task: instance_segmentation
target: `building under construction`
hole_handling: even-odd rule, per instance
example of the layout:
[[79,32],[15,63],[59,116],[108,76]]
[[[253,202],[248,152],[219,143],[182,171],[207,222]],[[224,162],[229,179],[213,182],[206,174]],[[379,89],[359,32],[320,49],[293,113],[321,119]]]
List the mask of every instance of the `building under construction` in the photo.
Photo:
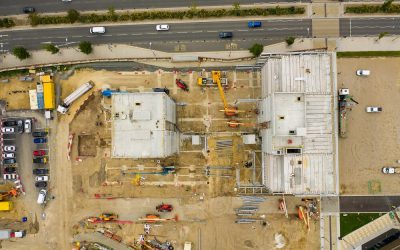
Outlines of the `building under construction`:
[[279,193],[301,195],[334,195],[338,193],[337,176],[338,163],[337,156],[338,139],[337,134],[337,113],[336,74],[335,70],[336,58],[334,54],[328,53],[309,53],[269,54],[263,54],[260,60],[262,79],[262,100],[259,104],[259,123],[268,124],[260,129],[262,145],[263,183],[272,193]]

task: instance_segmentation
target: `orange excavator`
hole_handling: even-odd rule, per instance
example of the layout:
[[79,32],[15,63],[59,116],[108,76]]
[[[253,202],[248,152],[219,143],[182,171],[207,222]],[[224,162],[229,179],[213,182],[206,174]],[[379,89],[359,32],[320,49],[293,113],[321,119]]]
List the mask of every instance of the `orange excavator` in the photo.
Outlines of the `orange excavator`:
[[219,71],[212,71],[212,76],[213,82],[215,82],[217,84],[222,101],[224,106],[224,110],[219,110],[224,112],[226,116],[234,116],[241,112],[245,112],[243,111],[239,111],[236,107],[228,105],[228,104],[225,97],[224,91],[221,84],[221,72]]
[[4,200],[2,199],[9,196],[16,197],[18,195],[18,191],[17,190],[13,188],[14,189],[9,190],[8,192],[2,193],[0,195],[0,200]]

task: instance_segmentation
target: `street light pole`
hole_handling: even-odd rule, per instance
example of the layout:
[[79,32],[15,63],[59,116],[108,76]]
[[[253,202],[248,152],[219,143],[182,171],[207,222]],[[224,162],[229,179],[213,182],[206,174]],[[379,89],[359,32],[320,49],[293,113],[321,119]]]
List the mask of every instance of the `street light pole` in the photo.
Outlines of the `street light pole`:
[[153,52],[151,45],[152,47],[152,42],[149,42],[149,47],[152,52],[155,58],[156,56],[156,55],[154,51]]
[[308,37],[310,37],[310,28],[308,26],[307,29]]

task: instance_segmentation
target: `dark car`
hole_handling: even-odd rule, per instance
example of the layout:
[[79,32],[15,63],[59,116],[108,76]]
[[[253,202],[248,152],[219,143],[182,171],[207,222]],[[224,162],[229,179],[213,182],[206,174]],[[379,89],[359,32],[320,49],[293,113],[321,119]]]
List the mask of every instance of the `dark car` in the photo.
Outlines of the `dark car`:
[[231,32],[221,32],[220,31],[219,36],[221,39],[228,38],[232,38],[233,37],[233,33]]
[[3,164],[15,164],[16,163],[16,159],[14,158],[6,158],[8,159],[3,159]]
[[248,28],[253,28],[262,27],[262,22],[260,21],[249,21],[248,24]]
[[34,131],[36,132],[32,132],[32,136],[35,137],[44,137],[48,134],[47,133],[46,131]]
[[38,182],[37,183],[36,181],[35,186],[39,188],[43,188],[47,187],[47,182],[41,181]]
[[23,10],[23,12],[27,14],[32,13],[34,13],[36,11],[34,7],[24,7]]
[[169,91],[170,92],[168,88],[164,87],[165,88],[153,88],[153,92],[164,92],[168,95],[169,95]]
[[33,160],[33,164],[34,163],[44,164],[47,163],[48,159],[47,157],[37,157],[39,158],[34,158]]
[[36,145],[37,144],[46,143],[47,142],[47,138],[34,138],[33,141]]
[[15,173],[16,173],[16,168],[14,167],[5,167],[4,169],[4,173],[10,174]]
[[4,127],[8,127],[17,126],[17,121],[13,120],[9,121],[4,121],[3,124]]
[[37,169],[33,169],[33,174],[36,175],[45,175],[49,173],[49,170],[48,169],[40,168],[35,168]]

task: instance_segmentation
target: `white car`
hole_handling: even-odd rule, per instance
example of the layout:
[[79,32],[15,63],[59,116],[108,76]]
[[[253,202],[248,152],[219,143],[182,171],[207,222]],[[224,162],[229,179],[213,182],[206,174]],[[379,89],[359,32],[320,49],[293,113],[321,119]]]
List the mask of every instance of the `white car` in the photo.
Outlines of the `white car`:
[[15,148],[16,150],[15,146],[4,146],[4,151],[11,152],[15,152]]
[[62,2],[72,2],[72,0],[62,0]]
[[30,133],[31,131],[31,125],[32,123],[30,119],[28,119],[24,121],[24,127],[25,133]]
[[383,111],[382,107],[368,106],[370,107],[366,107],[366,112],[370,113],[381,112]]
[[49,181],[49,176],[36,176],[35,179],[36,182],[42,181],[47,182],[45,181]]
[[382,169],[382,173],[387,174],[394,174],[396,173],[395,168],[396,167],[383,167]]
[[356,75],[359,76],[369,76],[370,74],[370,70],[369,70],[360,69],[356,71]]
[[3,158],[15,158],[15,154],[13,153],[4,153],[2,154]]
[[3,174],[3,179],[6,180],[17,180],[19,178],[18,174]]
[[41,189],[38,196],[37,203],[39,204],[43,204],[45,201],[46,196],[47,192],[47,190],[43,189]]
[[4,133],[14,133],[15,129],[14,131],[14,128],[10,127],[4,127],[0,129],[2,130],[1,131]]
[[160,24],[156,25],[156,30],[159,31],[168,31],[169,29],[169,25],[167,24]]

